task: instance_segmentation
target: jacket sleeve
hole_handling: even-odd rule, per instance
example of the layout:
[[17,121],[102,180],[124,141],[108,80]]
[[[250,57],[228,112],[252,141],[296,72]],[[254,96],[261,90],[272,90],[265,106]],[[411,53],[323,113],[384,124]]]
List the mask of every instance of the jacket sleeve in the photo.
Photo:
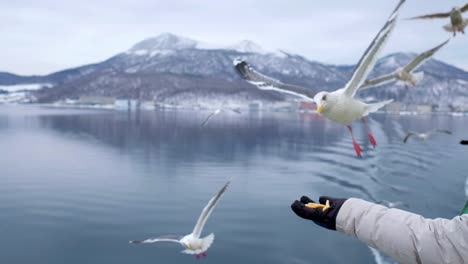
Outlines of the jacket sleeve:
[[401,210],[387,207],[357,199],[351,198],[344,203],[337,216],[336,223],[337,230],[357,238],[372,247],[377,249],[401,263],[468,263],[468,215],[457,216],[450,220],[446,219],[426,219],[421,216]]

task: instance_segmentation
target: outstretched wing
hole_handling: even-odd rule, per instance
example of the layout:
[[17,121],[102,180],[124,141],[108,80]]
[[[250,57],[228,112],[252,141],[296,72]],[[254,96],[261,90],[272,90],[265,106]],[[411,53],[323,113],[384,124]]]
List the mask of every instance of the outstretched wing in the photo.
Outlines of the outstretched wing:
[[171,242],[180,243],[180,241],[182,237],[181,236],[177,236],[169,235],[167,236],[163,236],[155,238],[151,238],[144,240],[133,240],[129,241],[129,243],[134,244],[153,243],[160,242]]
[[364,82],[367,76],[374,66],[378,55],[383,48],[391,33],[395,25],[399,9],[405,0],[401,0],[383,27],[378,33],[369,46],[361,58],[356,67],[350,80],[347,84],[344,89],[344,93],[348,96],[353,97],[357,91]]
[[360,87],[359,89],[362,90],[374,87],[381,86],[385,84],[389,83],[395,80],[396,80],[395,75],[395,73],[390,73],[392,74],[383,75],[376,78],[370,80],[366,80]]
[[429,50],[422,53],[415,58],[409,63],[404,67],[404,69],[406,72],[410,72],[414,71],[419,67],[426,61],[430,58],[441,48],[448,43],[450,39],[447,40],[441,44]]
[[452,132],[448,130],[435,129],[430,131],[426,134],[442,133],[448,134],[452,134]]
[[235,108],[233,109],[229,109],[233,112],[239,114],[241,114],[241,112],[239,108]]
[[412,136],[418,134],[414,132],[409,132],[405,137],[403,140],[403,143],[406,143],[408,139]]
[[210,215],[227,188],[230,183],[230,181],[228,181],[214,197],[210,199],[210,200],[203,210],[196,224],[192,233],[194,237],[199,238],[206,222]]
[[236,70],[240,75],[244,79],[248,82],[254,85],[262,90],[267,90],[276,91],[282,93],[297,96],[309,100],[313,100],[313,98],[317,92],[312,89],[310,89],[294,85],[288,84],[283,83],[273,78],[267,76],[257,71],[250,66],[247,62],[242,60],[237,59],[233,62]]
[[217,114],[216,110],[215,112],[210,113],[206,118],[202,124],[201,126],[203,127],[208,123],[211,118]]
[[465,12],[468,11],[468,4],[466,4],[462,7],[461,7],[460,11],[461,9],[461,12]]
[[418,19],[425,19],[442,18],[446,18],[450,16],[450,12],[446,13],[437,13],[425,15],[413,17],[409,19],[411,20]]

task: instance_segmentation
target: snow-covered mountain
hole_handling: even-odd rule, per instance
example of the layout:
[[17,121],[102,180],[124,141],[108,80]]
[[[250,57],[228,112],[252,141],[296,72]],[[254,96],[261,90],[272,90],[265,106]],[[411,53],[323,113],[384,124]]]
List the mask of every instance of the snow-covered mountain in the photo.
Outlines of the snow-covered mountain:
[[[35,76],[34,82],[54,84],[53,88],[43,89],[35,95],[40,102],[49,102],[69,98],[76,98],[87,95],[138,98],[177,103],[188,101],[219,99],[221,97],[248,102],[254,100],[281,100],[284,96],[269,92],[259,91],[239,78],[233,67],[232,62],[235,58],[243,58],[259,70],[283,81],[308,87],[330,90],[343,86],[351,75],[353,66],[330,65],[309,60],[301,56],[281,51],[269,51],[250,41],[246,40],[230,45],[214,45],[167,33],[141,41],[126,51],[116,55],[105,61],[59,72],[45,76]],[[421,69],[425,74],[425,80],[416,88],[406,88],[393,84],[364,91],[358,95],[364,98],[379,100],[391,98],[407,104],[432,104],[439,105],[464,104],[468,91],[468,73],[462,70],[436,60],[429,60]],[[416,54],[397,53],[386,56],[379,60],[372,75],[387,73],[401,67]],[[0,85],[9,84],[28,83],[27,77],[15,76],[13,83],[11,76],[5,77],[0,73]]]

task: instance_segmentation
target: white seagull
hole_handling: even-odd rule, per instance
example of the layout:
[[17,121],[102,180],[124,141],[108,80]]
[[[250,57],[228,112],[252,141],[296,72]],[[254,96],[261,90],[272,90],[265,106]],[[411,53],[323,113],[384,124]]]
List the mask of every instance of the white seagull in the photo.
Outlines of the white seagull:
[[457,32],[465,33],[464,31],[466,27],[468,24],[468,19],[464,19],[462,15],[462,13],[468,11],[468,4],[466,4],[462,7],[453,7],[451,11],[450,12],[442,13],[438,13],[426,15],[419,16],[411,18],[409,19],[424,19],[441,18],[445,18],[450,17],[450,24],[446,25],[443,27],[446,31],[451,32],[452,32],[455,37]]
[[452,134],[452,132],[447,130],[434,129],[424,133],[420,133],[412,131],[408,132],[403,141],[405,144],[411,136],[416,136],[423,140],[427,140],[429,137],[430,136],[435,133],[439,133]]
[[440,49],[450,41],[448,40],[433,48],[422,53],[417,56],[406,65],[394,72],[389,74],[380,76],[374,79],[366,80],[360,89],[365,89],[378,86],[383,85],[396,80],[401,81],[405,83],[405,85],[410,85],[414,87],[418,82],[422,80],[424,76],[424,72],[420,72],[414,73],[421,65],[429,59]]
[[[227,109],[224,107],[225,103],[224,101],[221,107],[216,109],[206,117],[201,126],[204,127],[211,119],[212,118],[217,115],[225,111]],[[228,109],[231,111],[238,114],[241,114],[241,112],[238,108],[234,108],[232,109]]]
[[351,123],[360,118],[366,127],[368,136],[371,143],[375,148],[376,142],[366,123],[365,116],[380,109],[387,104],[392,102],[392,100],[371,104],[364,103],[354,98],[355,94],[364,82],[367,76],[375,64],[377,57],[390,35],[395,25],[399,9],[406,0],[401,0],[383,27],[378,33],[359,61],[350,80],[344,88],[331,92],[324,91],[317,93],[313,90],[283,83],[259,73],[250,67],[245,61],[239,60],[234,60],[234,65],[241,77],[245,79],[252,84],[263,90],[271,90],[298,96],[305,99],[314,101],[317,105],[317,112],[322,114],[332,120],[347,126],[351,134],[354,148],[356,152],[357,156],[361,157],[361,148],[355,139],[352,130]]
[[206,252],[209,248],[213,242],[215,237],[213,233],[210,234],[204,238],[200,238],[203,229],[210,215],[220,199],[226,190],[230,182],[229,180],[214,197],[210,199],[210,200],[203,210],[193,230],[190,234],[183,236],[176,236],[172,235],[168,236],[162,236],[154,238],[150,238],[145,240],[135,240],[129,241],[129,243],[136,244],[150,243],[163,242],[173,242],[181,244],[186,249],[180,252],[182,253],[195,255],[198,260],[202,256],[206,257],[207,256]]

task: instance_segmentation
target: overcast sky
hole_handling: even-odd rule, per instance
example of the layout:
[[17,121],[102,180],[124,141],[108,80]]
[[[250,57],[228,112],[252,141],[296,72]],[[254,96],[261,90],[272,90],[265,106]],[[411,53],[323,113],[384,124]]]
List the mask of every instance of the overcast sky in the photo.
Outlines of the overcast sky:
[[[355,64],[374,36],[381,27],[398,1],[394,0],[333,0],[325,1],[297,0],[293,1],[275,0],[247,0],[225,1],[199,0],[83,0],[77,1],[39,0],[16,0],[12,1],[0,1],[1,34],[0,49],[0,70],[21,74],[45,74],[71,67],[101,61],[128,49],[137,42],[164,32],[168,32],[206,42],[218,44],[230,44],[248,38],[268,50],[281,49],[304,56],[311,60],[336,64]],[[421,52],[439,44],[451,36],[441,28],[449,22],[448,18],[435,20],[400,21],[383,54],[399,51],[408,52]],[[467,1],[455,0],[408,0],[402,9],[400,19],[428,13],[449,11],[453,6],[462,6]],[[435,56],[439,59],[468,70],[468,36],[460,35]]]

